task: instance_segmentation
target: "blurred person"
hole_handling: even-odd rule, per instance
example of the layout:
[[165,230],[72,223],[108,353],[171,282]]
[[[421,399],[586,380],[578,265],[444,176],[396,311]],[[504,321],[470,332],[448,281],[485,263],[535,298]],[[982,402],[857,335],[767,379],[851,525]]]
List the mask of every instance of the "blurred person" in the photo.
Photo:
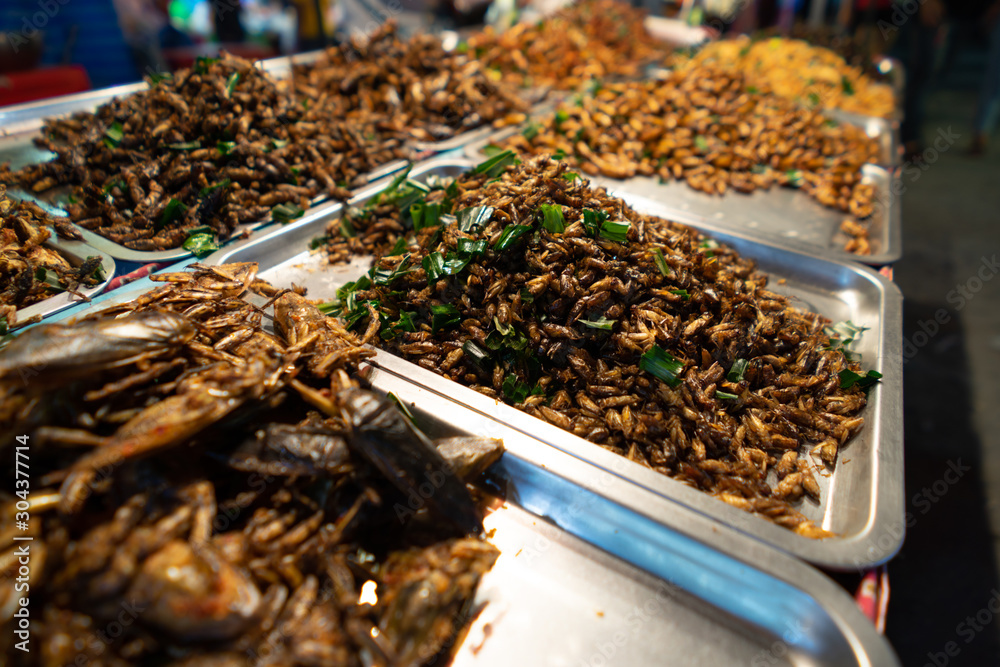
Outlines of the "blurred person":
[[210,0],[211,4],[213,23],[217,40],[221,43],[239,43],[245,40],[245,31],[241,19],[242,9],[241,0]]
[[160,39],[161,32],[169,25],[168,9],[170,0],[112,0],[122,32],[136,66],[141,75],[157,72],[170,71],[163,56]]
[[296,8],[298,17],[298,47],[300,51],[310,51],[325,48],[329,42],[328,37],[330,33],[325,20],[329,10],[330,0],[291,0],[291,4]]
[[984,154],[988,137],[995,126],[997,111],[1000,104],[1000,0],[996,0],[984,13],[982,22],[989,34],[989,50],[986,69],[980,89],[973,129],[973,137],[970,149],[972,155]]

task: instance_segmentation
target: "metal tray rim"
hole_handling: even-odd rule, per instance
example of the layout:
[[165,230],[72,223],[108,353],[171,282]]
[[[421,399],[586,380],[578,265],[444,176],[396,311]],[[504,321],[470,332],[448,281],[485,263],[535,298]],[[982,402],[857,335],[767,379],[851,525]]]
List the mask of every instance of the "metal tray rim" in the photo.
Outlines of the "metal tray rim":
[[[431,401],[440,414],[453,414],[452,410],[471,412],[494,423],[505,442],[518,442],[503,456],[516,458],[527,465],[564,480],[643,519],[656,522],[648,532],[634,533],[640,539],[661,544],[675,540],[679,535],[694,541],[706,550],[702,559],[688,547],[678,547],[673,551],[683,550],[689,561],[704,564],[715,557],[714,552],[781,581],[805,593],[817,601],[830,616],[838,621],[838,629],[846,636],[851,635],[863,649],[859,652],[872,665],[895,664],[896,660],[889,646],[842,588],[808,564],[763,542],[752,538],[733,528],[719,525],[711,519],[689,508],[680,508],[662,497],[650,503],[629,497],[627,486],[607,482],[604,478],[609,471],[560,450],[547,449],[540,455],[532,445],[545,444],[536,437],[502,421],[498,421],[467,405],[461,400],[413,381],[407,369],[389,370],[382,362],[387,358],[392,365],[397,359],[383,350],[376,350],[376,356],[365,363],[378,370],[370,376],[377,389],[393,391],[401,401],[420,404],[412,399],[425,391],[432,393]],[[650,550],[654,555],[644,559],[624,556],[618,549],[593,542],[562,525],[557,518],[554,524],[572,535],[656,577],[664,579],[670,549],[654,548]],[[530,448],[530,459],[522,456]]]
[[[901,177],[894,170],[880,165],[867,164],[862,167],[862,174],[870,176],[877,174],[889,180],[887,201],[882,204],[887,207],[885,223],[887,227],[884,241],[888,251],[870,255],[857,255],[838,248],[823,248],[815,244],[765,233],[753,232],[752,238],[792,251],[830,259],[844,260],[866,265],[881,266],[894,263],[902,257],[901,209],[897,198],[893,194],[893,184]],[[661,201],[656,201],[657,205],[669,211],[672,220],[694,226],[728,231],[747,228],[721,225],[713,223],[702,215],[681,209]],[[517,128],[503,128],[490,135],[464,146],[463,157],[479,162],[488,157],[481,151],[485,146],[504,140],[516,132]],[[594,185],[618,190],[620,194],[650,200],[648,196],[629,193],[628,185],[633,179],[612,179],[608,177],[580,174]]]
[[[860,277],[878,292],[881,335],[878,345],[878,368],[884,377],[872,400],[867,414],[874,422],[867,425],[876,435],[872,441],[880,450],[876,453],[872,481],[872,501],[864,529],[855,535],[818,541],[799,536],[788,530],[737,509],[676,481],[630,462],[635,468],[629,483],[648,497],[668,497],[674,503],[684,505],[823,567],[845,570],[868,567],[888,561],[900,548],[904,536],[902,487],[896,494],[889,491],[901,476],[902,464],[902,408],[901,331],[889,333],[886,323],[901,323],[902,294],[895,284],[869,267],[852,262],[786,248],[751,235],[710,225],[698,228],[710,231],[722,240],[735,239],[816,262],[835,265]],[[388,371],[405,367],[404,375],[421,385],[447,396],[461,396],[461,403],[510,425],[529,423],[515,428],[550,444],[557,443],[574,450],[585,448],[587,460],[609,470],[621,458],[561,429],[404,360],[388,355],[392,362],[380,362]],[[311,224],[317,219],[337,215],[341,204],[336,204],[288,226],[257,235],[216,252],[204,261],[210,265],[233,261],[233,256],[254,246],[267,244],[299,227]],[[445,166],[471,167],[474,163],[466,159],[436,158],[419,163],[413,169],[414,176]],[[381,182],[359,193],[350,204],[362,201],[385,186]],[[882,540],[882,535],[889,535],[892,539]],[[444,382],[445,388],[434,389]]]
[[[105,279],[97,285],[78,290],[82,294],[89,298],[100,295],[114,277],[116,269],[114,258],[102,250],[84,242],[58,238],[54,233],[45,244],[57,251],[62,255],[82,260],[89,256],[100,256]],[[81,299],[71,294],[64,292],[55,295],[31,306],[17,310],[15,314],[16,321],[25,320],[39,315],[44,319],[80,303]]]

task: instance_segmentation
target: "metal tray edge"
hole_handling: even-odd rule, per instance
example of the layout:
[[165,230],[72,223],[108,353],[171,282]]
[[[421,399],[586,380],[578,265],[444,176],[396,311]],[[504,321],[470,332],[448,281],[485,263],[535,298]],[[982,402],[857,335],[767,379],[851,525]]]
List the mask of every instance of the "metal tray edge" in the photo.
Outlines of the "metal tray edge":
[[[116,270],[116,265],[112,256],[98,248],[84,242],[60,239],[54,235],[45,243],[64,256],[68,256],[82,261],[90,256],[99,256],[101,260],[101,266],[105,276],[104,280],[97,285],[79,290],[85,297],[91,298],[101,294],[114,277]],[[53,296],[29,307],[17,310],[15,314],[16,321],[23,321],[39,315],[44,319],[83,302],[81,298],[65,292]]]
[[[883,326],[879,347],[879,367],[884,377],[875,400],[886,400],[888,413],[880,424],[869,424],[867,428],[896,428],[895,432],[879,434],[889,436],[883,445],[872,483],[873,504],[865,530],[852,536],[818,541],[796,535],[790,531],[727,505],[701,492],[639,466],[634,472],[642,479],[628,478],[627,482],[652,497],[665,498],[675,505],[685,506],[820,566],[837,570],[861,569],[887,562],[902,545],[902,493],[879,502],[878,490],[902,471],[902,437],[897,428],[902,422],[901,348],[893,352],[900,345],[899,336],[891,336]],[[400,373],[429,390],[453,398],[462,404],[531,436],[549,443],[569,441],[575,449],[585,445],[588,452],[586,461],[610,470],[621,457],[599,449],[591,443],[512,407],[498,402],[423,368],[380,350],[377,365],[388,371]],[[882,296],[880,311],[882,321],[901,322],[902,295],[895,284],[871,268],[849,260],[833,258],[789,248],[738,230],[719,227],[709,223],[699,228],[714,234],[722,240],[737,239],[826,263],[838,265],[872,283]],[[290,225],[257,235],[214,253],[203,262],[209,264],[227,263],[238,250],[293,232],[294,226]],[[417,163],[413,171],[420,173],[438,166],[470,167],[475,163],[469,160],[440,157]],[[338,209],[334,206],[297,221],[292,225],[308,225],[316,217],[337,215]],[[877,531],[884,531],[891,539],[872,545],[868,536]],[[355,200],[360,201],[378,191],[383,184],[376,184],[358,194]],[[669,479],[670,497],[656,487]],[[526,427],[515,426],[526,419],[531,420]],[[434,388],[445,382],[444,388]]]

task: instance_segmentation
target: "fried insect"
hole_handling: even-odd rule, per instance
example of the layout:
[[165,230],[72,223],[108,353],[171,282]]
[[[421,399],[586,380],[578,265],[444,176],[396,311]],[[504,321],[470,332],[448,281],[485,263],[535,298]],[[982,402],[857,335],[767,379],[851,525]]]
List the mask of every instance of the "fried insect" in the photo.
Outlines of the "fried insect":
[[[566,162],[540,157],[496,174],[469,172],[426,197],[454,192],[453,215],[461,221],[423,229],[400,243],[390,237],[373,244],[380,282],[355,284],[341,299],[366,306],[348,314],[360,330],[378,327],[378,344],[424,367],[523,410],[631,460],[810,537],[829,536],[795,508],[806,495],[815,499],[819,490],[805,456],[814,446],[828,447],[833,464],[838,450],[863,427],[864,391],[840,388],[839,371],[859,368],[831,345],[821,316],[791,307],[790,300],[767,289],[767,278],[748,260],[689,228],[635,212],[621,201],[572,177]],[[405,213],[386,209],[348,215],[358,239],[366,239],[369,227],[394,218],[404,229]],[[385,246],[405,246],[411,270],[397,270],[405,258]],[[787,459],[790,452],[802,453],[803,459]]]
[[[32,535],[32,652],[23,656],[11,646],[18,596],[13,575],[0,582],[0,645],[16,665],[65,665],[85,657],[91,664],[244,664],[247,660],[290,665],[426,664],[444,654],[475,614],[468,613],[478,580],[498,554],[482,540],[480,516],[465,485],[503,451],[499,442],[448,443],[448,461],[394,407],[361,388],[357,367],[369,354],[354,334],[328,325],[312,304],[258,280],[256,264],[232,264],[156,276],[163,285],[131,302],[113,306],[73,325],[40,327],[26,331],[0,352],[4,398],[0,429],[28,434],[33,475],[30,529],[22,534],[14,522],[19,498],[0,493],[0,535]],[[413,505],[400,488],[421,490],[418,474],[442,472],[449,480],[432,501]],[[19,564],[10,550],[0,553],[0,570],[11,574]],[[375,586],[383,602],[373,605],[361,599],[362,587]],[[109,641],[105,630],[113,622],[123,629]],[[434,583],[431,591],[411,582],[417,578]],[[39,373],[24,384],[17,371]]]
[[328,49],[316,62],[295,66],[294,83],[302,95],[311,99],[329,99],[346,119],[363,112],[383,114],[399,129],[422,141],[439,141],[485,124],[523,121],[528,105],[513,89],[489,76],[486,66],[462,53],[445,51],[439,38],[428,34],[418,34],[404,41],[398,38],[395,22],[388,21],[364,40],[356,38],[339,46]]
[[522,22],[503,32],[497,32],[490,26],[468,40],[468,50],[490,70],[497,72],[504,80],[522,87],[548,87],[564,90],[574,90],[594,79],[598,80],[610,77],[635,77],[643,65],[664,59],[672,47],[658,41],[647,32],[643,24],[645,13],[622,3],[611,0],[583,0],[564,8],[536,24]]
[[677,64],[693,76],[701,76],[704,64],[739,71],[750,85],[765,86],[775,94],[808,107],[833,108],[870,116],[889,117],[895,112],[896,104],[891,87],[875,80],[863,72],[861,67],[848,64],[842,56],[830,49],[801,40],[776,37],[753,41],[748,36],[711,42],[689,59],[677,57]]
[[[746,194],[778,185],[799,188],[822,204],[842,211],[863,222],[874,212],[874,187],[862,180],[862,167],[877,160],[877,144],[856,126],[834,123],[815,110],[805,109],[771,93],[767,88],[752,86],[741,72],[705,63],[696,71],[674,71],[663,81],[608,84],[591,96],[581,97],[578,104],[567,103],[534,125],[532,132],[515,135],[502,144],[526,155],[557,155],[579,166],[584,173],[618,179],[645,176],[684,181],[692,188],[713,195],[723,195],[732,190]],[[863,255],[867,247],[856,244],[849,249]],[[858,231],[866,228],[862,223],[853,222]]]
[[78,267],[74,267],[61,255],[45,244],[51,236],[47,226],[54,224],[56,220],[33,202],[16,200],[7,196],[6,187],[0,183],[0,286],[0,320],[8,327],[15,324],[16,309],[27,307],[65,290],[75,290],[80,287],[99,284],[101,263],[99,257],[89,257]]
[[49,119],[36,143],[56,154],[53,160],[14,171],[0,171],[0,181],[15,183],[41,195],[55,186],[69,186],[75,203],[66,206],[70,220],[128,248],[150,251],[180,247],[196,228],[226,240],[239,224],[289,218],[319,194],[347,199],[348,189],[364,182],[363,174],[404,155],[403,135],[381,116],[360,112],[345,120],[322,99],[301,99],[286,81],[276,81],[249,61],[225,53],[219,59],[199,59],[194,67],[149,83],[151,88],[109,101],[93,113],[82,112],[65,119]]

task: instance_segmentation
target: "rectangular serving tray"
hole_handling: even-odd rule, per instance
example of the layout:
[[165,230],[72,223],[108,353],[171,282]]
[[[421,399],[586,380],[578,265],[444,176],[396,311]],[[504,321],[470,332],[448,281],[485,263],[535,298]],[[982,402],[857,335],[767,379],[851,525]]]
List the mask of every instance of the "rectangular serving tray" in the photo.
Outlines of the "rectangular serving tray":
[[[859,264],[791,250],[712,225],[694,225],[758,263],[761,270],[771,275],[770,289],[792,297],[798,306],[820,313],[833,321],[850,320],[867,329],[853,348],[861,356],[864,366],[883,373],[883,381],[872,390],[864,413],[866,427],[844,448],[832,474],[816,476],[821,488],[821,503],[803,501],[798,509],[816,523],[838,536],[814,541],[732,507],[697,490],[624,459],[556,427],[393,356],[379,356],[384,367],[414,378],[478,411],[608,471],[625,461],[627,482],[635,498],[670,499],[817,565],[838,570],[862,569],[888,561],[903,541],[902,430],[901,293],[890,280]],[[282,228],[263,230],[208,257],[205,263],[258,262],[262,277],[280,287],[305,286],[311,299],[332,300],[338,287],[361,276],[369,267],[370,257],[357,257],[349,264],[331,266],[322,254],[308,250],[311,239],[324,234],[328,221],[338,219],[345,209],[340,203],[331,203]],[[441,158],[416,165],[409,176],[418,180],[432,176],[454,176],[472,167],[472,162]],[[349,205],[361,205],[385,186],[381,184],[361,192]]]
[[[832,259],[854,261],[874,266],[882,266],[897,261],[902,255],[901,208],[894,181],[900,177],[886,168],[870,164],[862,168],[863,181],[875,185],[874,211],[868,222],[871,250],[869,255],[858,255],[843,249],[849,239],[840,229],[841,223],[849,214],[824,206],[796,188],[775,186],[768,190],[758,190],[748,194],[731,191],[724,195],[711,195],[691,188],[684,182],[673,180],[663,183],[654,177],[638,176],[624,180],[581,174],[595,185],[606,187],[610,193],[628,200],[634,206],[644,212],[658,211],[658,215],[696,226],[712,226],[745,233],[790,250],[814,254]],[[485,148],[512,135],[517,129],[508,128],[464,147],[465,156],[477,162],[486,159]]]

